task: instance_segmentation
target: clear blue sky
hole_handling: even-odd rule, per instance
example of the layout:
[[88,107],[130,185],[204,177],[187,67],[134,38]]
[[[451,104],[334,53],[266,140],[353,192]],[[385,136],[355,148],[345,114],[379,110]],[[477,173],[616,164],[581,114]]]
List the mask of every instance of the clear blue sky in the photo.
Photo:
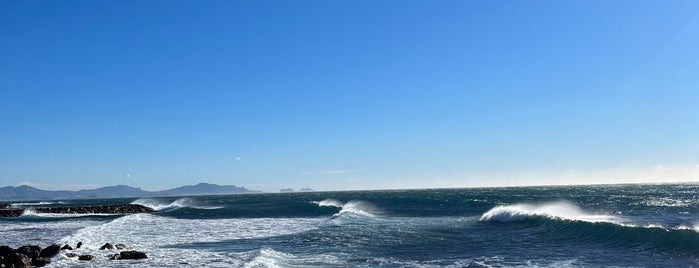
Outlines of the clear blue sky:
[[20,1],[0,1],[0,186],[26,183],[56,189],[125,184],[152,189],[204,182],[241,185],[256,190],[275,191],[283,187],[310,187],[323,190],[617,182],[615,181],[699,181],[699,1],[163,1]]

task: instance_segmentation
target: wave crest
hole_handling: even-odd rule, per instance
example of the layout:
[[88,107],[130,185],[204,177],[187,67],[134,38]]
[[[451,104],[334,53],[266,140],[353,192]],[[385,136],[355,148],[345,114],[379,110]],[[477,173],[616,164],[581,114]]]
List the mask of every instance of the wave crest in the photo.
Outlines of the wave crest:
[[183,208],[205,209],[207,210],[224,208],[219,206],[203,206],[199,204],[194,200],[190,198],[179,198],[169,203],[164,200],[155,199],[151,198],[141,198],[130,203],[135,204],[141,205],[152,208],[157,211],[170,210],[174,209]]
[[315,201],[311,202],[321,207],[335,207],[342,208],[343,205],[345,205],[341,202],[337,200],[333,199],[324,199],[326,200],[319,201]]
[[603,222],[618,223],[619,221],[615,216],[600,214],[593,214],[585,212],[578,206],[570,202],[564,201],[551,202],[540,204],[517,204],[496,206],[485,213],[481,216],[480,221],[510,222],[523,221],[533,217],[543,217],[570,220],[592,222]]
[[338,217],[342,215],[350,215],[364,217],[375,217],[381,212],[374,205],[368,202],[359,200],[353,200],[343,203],[337,200],[333,199],[327,199],[320,201],[315,201],[311,202],[321,207],[336,207],[341,209],[332,216],[334,217]]

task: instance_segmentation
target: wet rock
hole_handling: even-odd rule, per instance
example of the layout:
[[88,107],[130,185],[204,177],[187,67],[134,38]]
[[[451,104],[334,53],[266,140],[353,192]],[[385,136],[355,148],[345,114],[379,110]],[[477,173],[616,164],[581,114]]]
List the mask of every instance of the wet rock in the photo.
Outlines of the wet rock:
[[69,207],[54,207],[34,208],[35,211],[43,213],[75,214],[94,214],[98,213],[107,214],[122,214],[145,213],[154,212],[153,209],[142,205],[134,204],[124,204],[120,205],[95,205],[91,206]]
[[[122,204],[120,205],[97,205],[89,206],[67,207],[38,207],[32,208],[33,211],[41,213],[66,214],[123,214],[146,213],[154,212],[154,209],[142,205],[134,204]],[[20,217],[26,209],[6,207],[4,208],[0,208],[0,217]]]
[[56,255],[60,252],[61,247],[58,245],[54,244],[54,245],[49,246],[40,251],[39,257],[46,257],[50,258]]
[[119,260],[121,256],[118,252],[117,254],[108,255],[108,259],[111,260]]
[[96,259],[96,257],[92,255],[80,255],[78,258],[78,260],[85,261],[91,261]]
[[110,250],[114,249],[114,246],[110,243],[106,243],[98,249],[103,250],[108,249]]
[[114,245],[117,250],[121,250],[129,248],[124,244],[119,243],[119,244]]
[[0,257],[5,256],[10,256],[8,255],[14,253],[14,249],[8,246],[0,246]]
[[24,211],[24,209],[13,209],[10,208],[6,209],[0,209],[0,217],[17,217],[21,216]]
[[9,255],[5,256],[4,255],[1,262],[0,260],[0,266],[3,267],[12,268],[10,267],[19,268],[26,268],[31,266],[31,259],[25,255],[21,253],[10,253]]
[[78,257],[78,254],[70,252],[68,253],[66,253],[65,256],[69,258],[73,258]]
[[147,259],[147,255],[143,252],[137,251],[123,251],[118,255],[120,255],[119,259]]
[[71,246],[67,244],[65,245],[62,247],[61,246],[61,250],[73,250],[72,246]]
[[81,247],[83,244],[81,241],[77,243],[76,248],[81,248]]
[[42,248],[38,246],[30,245],[28,246],[22,246],[16,249],[14,253],[19,253],[23,254],[28,257],[33,259],[39,257],[39,255],[42,250]]
[[31,260],[31,265],[35,267],[42,267],[52,262],[50,257],[39,257]]

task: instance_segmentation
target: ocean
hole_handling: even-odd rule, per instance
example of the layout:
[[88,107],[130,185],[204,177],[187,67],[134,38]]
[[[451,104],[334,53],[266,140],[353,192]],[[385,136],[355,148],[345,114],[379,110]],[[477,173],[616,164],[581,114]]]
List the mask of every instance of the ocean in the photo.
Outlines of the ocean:
[[[97,255],[96,261],[79,261],[59,254],[48,267],[699,267],[699,184],[663,184],[659,185],[612,185],[488,188],[317,192],[119,199],[57,200],[13,203],[14,207],[120,204],[129,203],[146,205],[158,211],[150,214],[114,215],[66,215],[33,213],[29,211],[17,218],[0,218],[0,245],[18,246],[32,244],[44,247],[55,243],[76,245],[80,240],[84,245],[76,253]],[[121,243],[147,253],[147,260],[107,260],[106,256],[118,251],[97,249],[106,242]]]

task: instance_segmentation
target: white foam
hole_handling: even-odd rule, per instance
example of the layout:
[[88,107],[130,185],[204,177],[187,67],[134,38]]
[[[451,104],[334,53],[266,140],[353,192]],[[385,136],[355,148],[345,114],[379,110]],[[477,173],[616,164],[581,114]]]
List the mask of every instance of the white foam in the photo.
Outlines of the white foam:
[[337,207],[342,209],[333,215],[333,217],[337,217],[341,215],[351,215],[365,217],[375,217],[381,212],[374,205],[368,202],[364,201],[356,200],[352,200],[346,203],[343,203],[337,200],[333,199],[327,199],[320,201],[313,201],[312,203],[316,204],[320,207]]
[[337,200],[331,199],[324,199],[326,200],[318,201],[313,201],[313,203],[318,205],[320,207],[331,207],[329,206],[341,208],[344,204],[341,202]]
[[283,252],[277,251],[271,248],[266,247],[255,251],[234,255],[242,256],[247,255],[253,258],[247,257],[248,261],[245,261],[242,267],[345,267],[348,265],[339,258],[335,256],[327,254],[311,255],[307,255],[301,256]]
[[[226,256],[224,252],[214,252],[177,247],[176,245],[188,245],[192,243],[212,243],[243,239],[254,239],[293,234],[318,228],[323,219],[317,218],[254,218],[212,219],[180,219],[160,216],[152,214],[133,214],[118,218],[104,224],[85,227],[69,235],[59,239],[59,243],[75,245],[79,241],[84,243],[82,248],[75,253],[102,256],[115,252],[107,251],[100,251],[99,247],[107,242],[113,243],[123,243],[134,249],[146,252],[149,257],[141,266],[164,267],[183,266],[240,266],[238,262]],[[56,261],[62,266],[70,266],[77,265],[74,260],[66,258]],[[97,267],[114,265],[104,258],[100,258],[93,263]],[[220,261],[215,264],[211,261]]]
[[12,207],[20,208],[24,207],[29,206],[34,206],[49,205],[54,204],[54,202],[50,202],[42,201],[40,202],[29,202],[13,203],[9,205]]
[[641,203],[647,206],[664,207],[689,207],[696,204],[696,201],[691,200],[687,200],[675,199],[667,197],[652,197],[649,199],[645,200]]
[[349,214],[361,216],[366,217],[375,217],[379,212],[377,208],[368,202],[352,200],[343,205],[341,210],[333,216],[339,216],[345,214]]
[[141,198],[130,203],[135,204],[141,205],[152,208],[157,211],[179,208],[188,207],[198,209],[219,209],[224,207],[218,206],[205,206],[199,205],[196,201],[189,198],[179,198],[171,202],[164,201],[164,200],[148,198]]
[[45,213],[37,212],[33,209],[25,209],[21,215],[21,217],[47,218],[73,218],[77,217],[100,216],[107,216],[122,215],[120,214],[116,214],[94,213]]
[[540,204],[518,204],[497,206],[488,211],[481,216],[480,221],[512,222],[525,220],[536,216],[543,217],[592,222],[605,222],[618,223],[619,219],[613,215],[596,214],[592,214],[584,211],[575,204],[565,201],[559,201]]

